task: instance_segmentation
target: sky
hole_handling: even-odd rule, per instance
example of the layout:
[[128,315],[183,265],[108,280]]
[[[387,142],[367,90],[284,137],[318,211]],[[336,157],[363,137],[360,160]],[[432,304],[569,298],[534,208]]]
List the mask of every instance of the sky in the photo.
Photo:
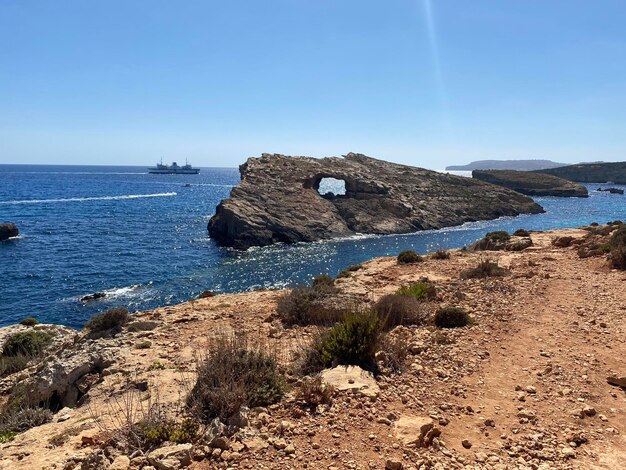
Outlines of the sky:
[[561,162],[626,161],[626,3],[622,0],[247,0],[144,0],[70,1],[0,0],[0,163],[150,165],[157,161],[188,160],[196,166],[237,166],[248,158],[265,152],[322,157],[357,152],[396,162],[436,169],[480,159],[546,158]]

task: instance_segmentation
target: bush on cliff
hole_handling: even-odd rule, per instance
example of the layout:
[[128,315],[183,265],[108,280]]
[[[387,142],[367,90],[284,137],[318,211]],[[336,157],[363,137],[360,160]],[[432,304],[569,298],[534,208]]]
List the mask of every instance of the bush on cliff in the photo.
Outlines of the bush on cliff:
[[20,321],[20,324],[26,326],[34,326],[38,324],[39,323],[37,319],[34,317],[30,316],[25,318]]
[[528,237],[530,236],[530,232],[524,229],[520,228],[521,229],[517,229],[513,234],[514,236],[523,237]]
[[84,327],[92,333],[98,333],[113,330],[120,331],[124,325],[130,321],[130,316],[128,310],[122,307],[110,308],[104,312],[91,318]]
[[389,294],[380,298],[374,307],[380,318],[384,329],[390,329],[399,325],[424,324],[425,320],[424,310],[415,297],[396,294]]
[[279,373],[276,355],[258,347],[251,347],[244,336],[225,336],[213,341],[205,355],[198,364],[196,382],[187,398],[187,404],[195,416],[206,422],[218,418],[224,422],[237,413],[242,406],[252,407],[267,406],[278,402],[284,394],[285,384],[283,376]]
[[435,313],[434,320],[435,325],[440,328],[457,328],[466,326],[472,323],[472,320],[468,313],[463,309],[459,307],[445,307],[440,309]]
[[450,259],[451,256],[449,252],[445,250],[441,249],[437,249],[436,251],[431,254],[433,255],[431,255],[433,259],[442,260]]
[[484,238],[495,242],[505,242],[509,241],[511,237],[508,232],[504,231],[494,231],[486,234]]
[[626,225],[620,224],[613,224],[618,227],[611,236],[608,243],[609,256],[609,260],[611,267],[622,270],[626,270]]
[[470,268],[461,272],[461,278],[466,279],[478,279],[492,277],[501,277],[509,274],[511,272],[507,269],[499,266],[498,263],[490,260],[481,260],[475,268]]
[[329,330],[322,334],[314,346],[322,367],[331,367],[339,364],[346,365],[356,365],[366,368],[372,368],[374,364],[374,356],[379,346],[384,324],[375,310],[355,308],[347,313],[343,321],[335,325]]
[[418,263],[423,261],[423,257],[418,254],[412,250],[404,250],[398,254],[397,259],[398,264],[409,264]]
[[436,289],[434,285],[428,282],[417,282],[407,286],[403,286],[398,289],[397,294],[407,297],[412,297],[418,300],[433,300],[436,296]]
[[31,356],[35,356],[41,353],[45,347],[49,345],[53,337],[51,334],[41,331],[25,331],[12,334],[5,342],[2,352],[2,356],[13,357],[20,355]]
[[322,325],[332,323],[340,319],[336,310],[324,304],[324,300],[338,293],[338,289],[334,286],[334,281],[330,276],[322,275],[317,277],[313,280],[312,287],[297,287],[293,289],[288,293],[279,298],[277,305],[277,313],[282,322],[287,325],[311,325],[309,324]]

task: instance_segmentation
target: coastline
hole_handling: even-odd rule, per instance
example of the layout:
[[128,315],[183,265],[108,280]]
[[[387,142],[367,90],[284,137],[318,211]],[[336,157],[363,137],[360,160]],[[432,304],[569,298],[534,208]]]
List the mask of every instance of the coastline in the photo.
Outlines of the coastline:
[[[397,327],[414,349],[409,369],[403,374],[376,377],[381,390],[375,400],[344,393],[338,394],[329,410],[321,414],[302,413],[290,394],[277,405],[253,411],[249,433],[232,438],[230,446],[190,464],[192,468],[200,469],[223,465],[305,468],[308,461],[321,468],[373,462],[381,469],[389,459],[402,462],[407,469],[427,461],[449,467],[464,463],[486,468],[490,464],[542,463],[557,468],[616,468],[626,456],[625,440],[626,404],[624,392],[606,383],[608,373],[624,373],[622,359],[626,353],[626,345],[621,339],[626,328],[626,285],[623,271],[609,270],[604,257],[579,258],[574,249],[554,247],[551,242],[555,237],[582,237],[587,233],[579,228],[531,233],[534,245],[521,252],[453,252],[450,260],[429,259],[414,265],[398,265],[393,257],[375,258],[336,283],[341,292],[366,302],[396,291],[399,286],[427,277],[437,288],[437,305],[459,305],[469,310],[476,323],[472,326],[446,332],[443,344],[432,326]],[[107,364],[77,407],[60,409],[51,422],[17,435],[11,442],[1,445],[0,468],[45,468],[78,465],[94,453],[107,448],[104,429],[114,421],[117,401],[131,390],[144,402],[157,394],[162,404],[174,407],[185,393],[185,379],[194,373],[196,356],[206,348],[208,337],[245,331],[252,341],[278,351],[288,382],[296,387],[300,380],[290,367],[300,346],[314,335],[316,327],[284,327],[276,316],[276,303],[285,290],[266,290],[217,296],[135,313],[132,321],[155,324],[153,330],[123,331],[113,337],[89,340],[80,347],[106,355]],[[418,450],[402,443],[396,428],[404,417],[432,417],[441,431],[440,445]],[[459,280],[458,273],[483,257],[494,259],[513,273],[503,279]],[[573,432],[585,435],[586,442],[571,448],[566,435]],[[575,415],[585,405],[597,410],[593,417]],[[5,377],[0,383],[0,390],[5,396],[11,385]],[[112,462],[124,460],[119,452],[108,449]],[[292,444],[294,451],[286,454],[278,440]],[[543,450],[532,450],[531,439],[537,439]],[[137,349],[138,342],[150,341],[150,348]],[[533,419],[520,418],[521,408]],[[495,422],[495,429],[485,425],[487,419]],[[465,439],[471,442],[471,450],[461,444]]]

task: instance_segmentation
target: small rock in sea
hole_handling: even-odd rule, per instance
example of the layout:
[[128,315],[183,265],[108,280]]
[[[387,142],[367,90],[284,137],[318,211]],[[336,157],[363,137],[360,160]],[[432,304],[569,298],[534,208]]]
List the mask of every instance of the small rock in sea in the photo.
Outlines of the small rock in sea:
[[84,296],[79,299],[83,302],[87,302],[97,300],[106,297],[106,293],[104,292],[95,292],[95,293]]
[[10,238],[19,236],[19,231],[16,225],[11,223],[7,223],[5,224],[0,224],[0,241],[4,241]]

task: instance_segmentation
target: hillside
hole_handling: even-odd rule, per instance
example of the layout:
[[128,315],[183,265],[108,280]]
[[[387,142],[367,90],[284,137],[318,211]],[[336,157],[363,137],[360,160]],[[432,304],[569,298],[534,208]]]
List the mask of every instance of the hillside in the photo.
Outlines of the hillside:
[[[610,270],[602,250],[591,256],[583,249],[595,233],[607,233],[605,227],[530,233],[533,245],[523,251],[487,252],[504,269],[504,277],[467,278],[458,274],[485,259],[485,252],[451,251],[449,260],[431,257],[414,264],[398,264],[395,257],[378,258],[352,268],[335,281],[336,294],[367,304],[423,278],[436,288],[419,310],[427,314],[444,306],[457,306],[469,312],[473,323],[463,328],[436,328],[430,320],[390,330],[375,357],[381,367],[375,377],[365,371],[346,376],[340,367],[322,381],[336,385],[323,399],[297,366],[321,327],[284,324],[276,306],[288,291],[263,291],[221,295],[139,313],[123,328],[96,337],[80,332],[58,349],[51,349],[39,365],[0,381],[4,403],[18,378],[25,389],[36,383],[33,393],[57,390],[47,406],[66,404],[48,421],[12,436],[0,448],[0,469],[137,469],[292,468],[415,469],[508,468],[531,469],[621,469],[626,458],[626,390],[607,382],[608,376],[625,376],[626,280],[624,271]],[[273,405],[239,410],[225,425],[217,421],[199,429],[180,424],[177,433],[166,432],[199,389],[194,388],[198,361],[207,357],[218,340],[235,332],[248,334],[248,343],[274,352],[288,386],[282,399]],[[132,440],[148,431],[152,438],[134,446]],[[239,396],[234,392],[221,395],[229,405]],[[396,364],[389,358],[403,358]],[[140,426],[129,427],[136,419]]]
[[568,164],[554,162],[549,160],[533,159],[527,160],[483,160],[475,161],[465,165],[457,165],[447,166],[445,170],[452,171],[492,170],[507,170],[528,171],[546,169],[564,166]]
[[583,197],[588,197],[588,191],[584,186],[555,176],[541,173],[509,170],[474,170],[471,177],[487,182],[508,188],[529,196]]
[[626,162],[618,162],[610,163],[607,162],[603,163],[592,163],[572,165],[556,168],[540,170],[539,172],[552,175],[572,181],[587,183],[603,183],[610,182],[620,184],[626,184]]

